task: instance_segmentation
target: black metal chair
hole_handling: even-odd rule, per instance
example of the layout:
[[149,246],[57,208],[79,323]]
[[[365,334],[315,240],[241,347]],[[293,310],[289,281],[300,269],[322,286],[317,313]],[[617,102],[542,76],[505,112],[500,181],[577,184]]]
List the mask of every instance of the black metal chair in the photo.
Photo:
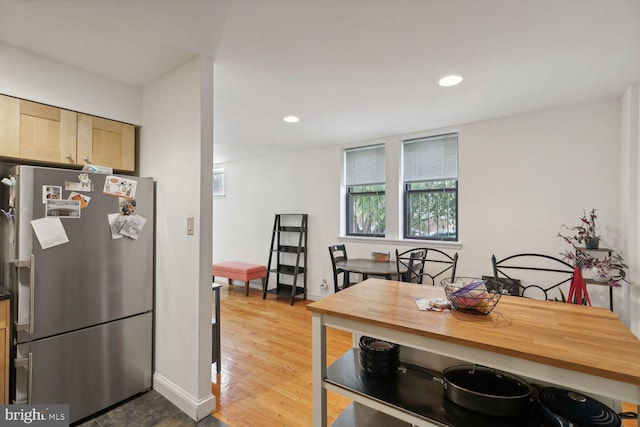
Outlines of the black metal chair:
[[[341,244],[337,245],[329,246],[329,252],[332,264],[333,271],[334,285],[334,292],[338,292],[354,284],[349,281],[349,272],[340,268],[336,265],[338,262],[347,260],[347,254],[345,246],[346,245]],[[340,275],[342,275],[342,283],[340,283]]]
[[404,282],[419,283],[421,284],[423,279],[423,275],[427,252],[426,248],[415,248],[399,253],[397,248],[395,251],[396,264],[398,277],[399,280]]
[[[449,271],[451,280],[454,280],[457,266],[458,254],[450,255],[440,250],[436,249],[423,247],[410,249],[401,253],[396,249],[396,261],[399,280],[406,282],[411,282],[423,284],[425,276],[429,278],[431,285],[435,285],[435,281],[437,277]],[[406,273],[401,272],[406,269]]]
[[[531,298],[549,300],[549,291],[560,287],[563,284],[571,282],[574,272],[574,267],[568,263],[558,258],[543,254],[531,253],[523,253],[509,256],[500,260],[496,259],[495,255],[492,255],[492,262],[494,278],[498,285],[517,287],[519,296]],[[522,272],[527,272],[527,280],[513,277],[516,273],[510,270],[516,270]]]

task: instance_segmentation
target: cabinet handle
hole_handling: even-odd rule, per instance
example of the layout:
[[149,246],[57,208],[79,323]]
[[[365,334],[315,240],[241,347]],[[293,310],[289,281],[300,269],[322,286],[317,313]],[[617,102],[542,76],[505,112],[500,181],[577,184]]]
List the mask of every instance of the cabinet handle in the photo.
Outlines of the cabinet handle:
[[29,352],[28,357],[28,383],[27,388],[28,386],[27,393],[27,404],[31,404],[32,400],[32,382],[33,360],[33,356],[32,352]]
[[86,157],[83,157],[83,161],[86,163],[90,164],[91,162],[88,156],[84,156]]
[[30,289],[29,312],[29,334],[34,334],[35,312],[35,256],[31,253],[30,260]]
[[73,158],[71,154],[68,154],[64,157],[68,160],[72,160],[72,158]]

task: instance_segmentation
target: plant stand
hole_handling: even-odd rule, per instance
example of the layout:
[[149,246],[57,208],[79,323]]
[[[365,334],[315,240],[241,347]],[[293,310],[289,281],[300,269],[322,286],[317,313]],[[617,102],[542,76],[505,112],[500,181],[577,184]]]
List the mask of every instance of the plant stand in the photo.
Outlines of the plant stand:
[[[609,305],[610,311],[614,312],[613,303],[613,287],[608,284],[608,282],[602,282],[596,281],[592,279],[584,279],[584,282],[588,285],[592,285],[609,286]],[[591,249],[585,248],[576,248],[577,251],[588,252],[600,252],[608,254],[608,257],[612,255],[614,251],[608,248]]]

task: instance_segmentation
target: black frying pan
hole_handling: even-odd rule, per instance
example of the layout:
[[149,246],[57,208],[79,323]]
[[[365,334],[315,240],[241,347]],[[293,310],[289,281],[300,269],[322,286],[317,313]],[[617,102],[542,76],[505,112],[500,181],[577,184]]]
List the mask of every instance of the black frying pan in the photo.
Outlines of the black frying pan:
[[531,405],[532,387],[523,380],[516,376],[487,367],[467,365],[447,367],[443,372],[443,380],[438,379],[445,386],[445,397],[464,408],[491,416],[508,417],[519,417],[530,412]]

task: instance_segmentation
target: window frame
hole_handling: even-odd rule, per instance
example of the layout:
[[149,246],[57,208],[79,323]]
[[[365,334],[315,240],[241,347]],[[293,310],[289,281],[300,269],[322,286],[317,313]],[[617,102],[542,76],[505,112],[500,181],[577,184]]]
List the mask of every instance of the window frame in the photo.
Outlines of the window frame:
[[[384,238],[386,234],[386,178],[385,174],[386,148],[386,143],[377,144],[344,149],[343,154],[345,201],[345,235],[356,237]],[[376,216],[371,218],[384,225],[383,232],[359,232],[353,229],[354,221],[354,204],[358,197],[382,198],[382,203],[377,203]],[[358,156],[357,153],[365,154],[368,150],[372,150],[369,155]],[[363,187],[364,191],[354,191]]]
[[[420,182],[426,182],[428,181],[408,182],[404,182],[403,199],[404,208],[403,229],[403,239],[445,242],[459,242],[460,238],[458,225],[459,221],[459,179],[449,181],[455,181],[455,187],[451,188],[431,189],[419,189],[411,190],[410,185]],[[411,235],[411,196],[417,194],[437,194],[439,193],[447,193],[455,195],[455,206],[456,216],[455,220],[456,224],[456,233],[453,238],[449,238],[442,236],[433,237],[425,236],[415,236]]]
[[[450,132],[442,134],[401,140],[401,148],[402,152],[400,162],[402,170],[401,179],[403,213],[402,218],[402,238],[408,240],[418,240],[436,242],[449,242],[456,243],[460,242],[459,182],[459,132]],[[455,194],[455,236],[451,237],[445,236],[415,236],[411,234],[412,228],[412,215],[411,204],[412,196],[423,194],[437,194],[440,193]],[[418,166],[414,163],[411,170],[407,172],[406,147],[410,144],[427,144],[431,141],[436,142],[455,137],[455,163],[450,161],[450,151],[452,147],[443,146],[442,153],[438,166],[442,166],[442,171],[434,174],[431,162],[426,162],[421,166],[418,160]],[[435,182],[442,182],[446,184],[447,181],[454,181],[454,188],[449,188],[445,185],[436,189],[411,189],[412,184]],[[429,154],[430,149],[425,146],[423,155]]]
[[[347,236],[384,238],[386,235],[386,184],[378,184],[384,186],[385,190],[379,191],[374,190],[366,191],[351,191],[356,187],[368,187],[360,185],[348,186],[346,188],[346,233]],[[354,232],[351,228],[352,224],[354,224],[353,215],[354,210],[353,207],[354,199],[360,196],[367,197],[377,197],[382,196],[383,200],[383,205],[385,209],[384,233],[362,233]],[[372,188],[374,185],[370,185]],[[375,216],[379,218],[379,215]]]

